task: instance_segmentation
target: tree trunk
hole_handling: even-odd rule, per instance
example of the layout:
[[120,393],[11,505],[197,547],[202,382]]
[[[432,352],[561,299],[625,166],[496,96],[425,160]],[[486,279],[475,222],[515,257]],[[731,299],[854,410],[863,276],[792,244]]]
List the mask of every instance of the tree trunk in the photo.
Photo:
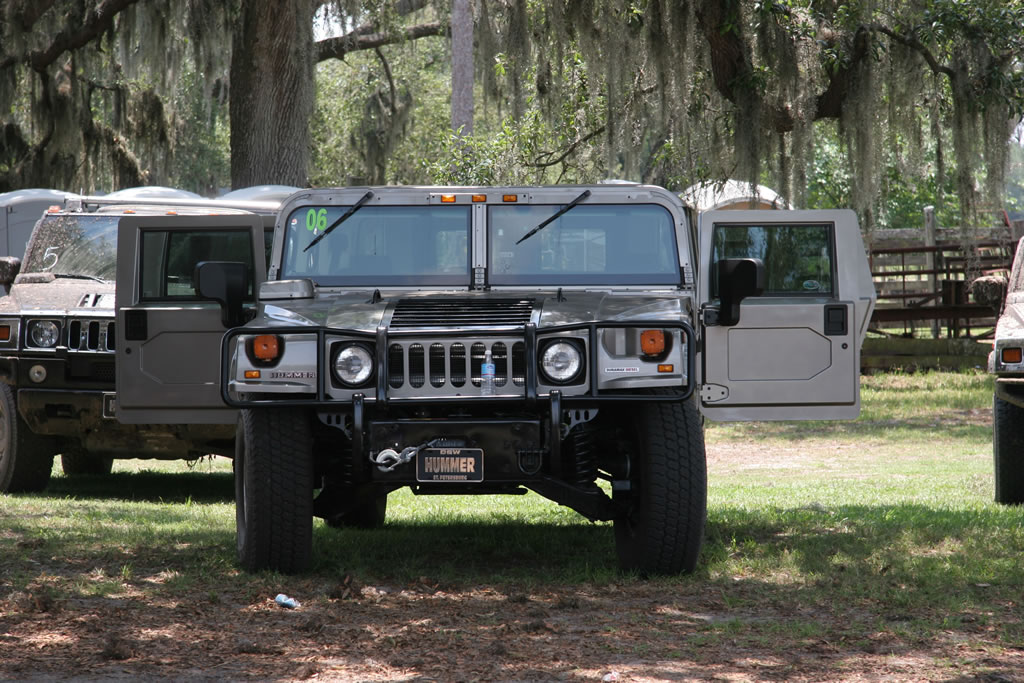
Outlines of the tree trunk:
[[451,123],[453,131],[459,132],[463,135],[471,135],[473,131],[473,32],[474,28],[472,9],[470,0],[453,0],[451,21],[452,45],[452,76]]
[[309,124],[314,105],[314,82],[313,5],[311,0],[246,0],[241,3],[240,14],[235,29],[230,70],[231,178],[233,188],[264,184],[282,184],[306,187],[310,157]]

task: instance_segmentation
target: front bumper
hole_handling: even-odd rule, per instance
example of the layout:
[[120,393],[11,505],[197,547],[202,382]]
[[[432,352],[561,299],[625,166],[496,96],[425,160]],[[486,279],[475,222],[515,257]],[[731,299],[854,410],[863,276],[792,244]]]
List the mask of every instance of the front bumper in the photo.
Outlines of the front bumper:
[[994,392],[996,397],[1020,408],[1024,409],[1024,376],[997,376],[995,380],[995,387]]
[[[263,405],[286,406],[335,406],[360,403],[382,406],[406,404],[455,404],[473,402],[516,402],[533,408],[539,400],[550,399],[557,394],[564,403],[593,403],[607,401],[685,400],[693,393],[696,337],[689,323],[680,320],[650,319],[646,320],[608,321],[554,325],[539,328],[531,322],[516,330],[506,328],[430,331],[411,329],[391,330],[382,327],[374,333],[352,330],[301,327],[237,328],[228,331],[222,340],[221,389],[223,400],[229,406],[241,408]],[[389,348],[403,341],[420,339],[439,344],[443,340],[472,344],[479,340],[502,340],[513,346],[522,346],[523,367],[521,381],[508,383],[496,396],[484,396],[470,384],[461,392],[431,390],[430,383],[425,383],[421,392],[411,392],[405,387],[400,391],[394,388]],[[301,335],[315,341],[315,376],[300,393],[262,393],[259,384],[240,386],[235,379],[237,337],[259,335]],[[676,370],[671,379],[651,376],[647,387],[642,376],[635,381],[618,385],[614,379],[606,379],[611,368],[601,364],[612,362],[601,351],[601,334],[614,330],[633,330],[656,327],[678,337],[680,362],[686,370]],[[574,386],[557,386],[544,383],[539,376],[537,357],[540,344],[561,335],[585,341],[586,381]],[[356,390],[344,391],[335,384],[329,368],[331,345],[341,340],[358,340],[373,346],[375,361],[375,381]],[[658,394],[636,390],[658,388]],[[425,367],[424,374],[430,376],[431,369]]]
[[101,391],[30,389],[19,389],[17,393],[17,408],[22,418],[33,433],[75,441],[86,450],[124,458],[191,459],[207,454],[233,455],[233,441],[235,429],[234,425],[148,425],[122,424],[113,417],[113,393]]

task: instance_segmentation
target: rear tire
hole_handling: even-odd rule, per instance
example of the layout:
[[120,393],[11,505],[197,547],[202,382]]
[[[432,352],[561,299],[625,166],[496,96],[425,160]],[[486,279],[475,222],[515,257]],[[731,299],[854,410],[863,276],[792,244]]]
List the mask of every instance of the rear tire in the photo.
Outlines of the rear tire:
[[995,502],[1003,504],[1024,504],[1024,409],[994,396],[993,411],[993,443],[995,486]]
[[614,521],[616,547],[620,568],[646,575],[669,575],[692,572],[696,567],[703,542],[706,517],[707,483],[703,428],[693,399],[682,402],[645,402],[633,415],[634,442],[630,491],[613,493],[616,502],[625,504],[627,511]]
[[297,573],[309,569],[312,556],[313,480],[312,433],[308,412],[296,409],[267,408],[263,409],[242,409],[236,445],[234,464],[236,499],[237,554],[240,565],[248,571],[272,570],[284,573]]
[[111,474],[114,459],[110,457],[82,452],[70,452],[61,455],[61,464],[64,474],[68,476],[91,475],[107,475]]
[[18,414],[14,394],[10,386],[5,384],[0,384],[0,492],[8,493],[29,492],[39,492],[45,489],[50,480],[53,463],[53,455],[50,443],[32,432]]

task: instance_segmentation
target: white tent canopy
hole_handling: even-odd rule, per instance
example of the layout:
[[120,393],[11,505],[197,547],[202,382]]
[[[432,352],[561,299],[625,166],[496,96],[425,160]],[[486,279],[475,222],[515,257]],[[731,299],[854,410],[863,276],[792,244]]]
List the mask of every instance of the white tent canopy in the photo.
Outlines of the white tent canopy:
[[724,181],[706,181],[691,186],[679,195],[684,203],[692,207],[699,212],[720,209],[791,209],[789,202],[774,191],[762,185],[753,185],[746,182],[731,179]]

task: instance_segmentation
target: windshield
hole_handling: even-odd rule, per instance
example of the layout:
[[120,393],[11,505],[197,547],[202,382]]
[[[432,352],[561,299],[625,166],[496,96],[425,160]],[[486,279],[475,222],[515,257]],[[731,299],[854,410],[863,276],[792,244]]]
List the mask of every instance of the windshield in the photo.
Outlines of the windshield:
[[79,215],[45,215],[36,226],[21,272],[26,273],[37,273],[48,272],[58,276],[88,277],[112,281],[116,278],[116,258],[117,226],[120,216],[83,214]]
[[311,247],[306,248],[349,210],[349,206],[307,206],[296,210],[288,217],[281,274],[281,278],[309,278],[321,286],[340,286],[469,285],[469,247],[470,212],[468,206],[386,206],[364,205]]
[[680,278],[672,216],[665,208],[655,205],[617,205],[580,203],[519,244],[519,240],[561,209],[556,205],[502,205],[489,207],[489,280],[492,285],[562,285],[679,284]]

